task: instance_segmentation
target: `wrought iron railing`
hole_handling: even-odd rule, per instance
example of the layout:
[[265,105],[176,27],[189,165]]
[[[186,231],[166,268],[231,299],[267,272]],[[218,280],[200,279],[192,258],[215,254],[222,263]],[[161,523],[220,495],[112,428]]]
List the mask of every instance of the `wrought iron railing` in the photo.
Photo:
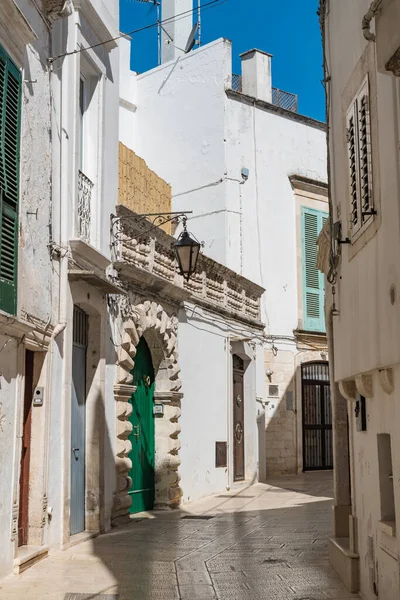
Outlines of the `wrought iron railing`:
[[298,95],[290,93],[276,88],[272,88],[272,103],[277,106],[293,112],[298,112]]
[[91,201],[92,191],[94,184],[83,172],[79,171],[78,174],[78,196],[77,219],[77,232],[79,237],[86,242],[90,242],[91,224]]
[[[294,94],[281,90],[277,88],[272,88],[272,104],[281,108],[294,112],[298,112],[298,96]],[[237,74],[232,74],[232,90],[239,92],[242,92],[242,76]]]
[[239,92],[243,91],[242,90],[242,76],[237,74],[232,74],[232,90]]

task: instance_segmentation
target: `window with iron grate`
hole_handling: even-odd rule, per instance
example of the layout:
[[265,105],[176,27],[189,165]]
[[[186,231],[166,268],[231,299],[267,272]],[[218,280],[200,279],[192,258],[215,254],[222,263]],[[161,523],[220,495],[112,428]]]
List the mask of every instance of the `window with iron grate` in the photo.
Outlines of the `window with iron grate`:
[[370,110],[368,76],[366,77],[361,87],[348,108],[346,119],[346,131],[349,175],[350,215],[350,224],[352,237],[369,224],[375,214],[373,198],[372,156]]

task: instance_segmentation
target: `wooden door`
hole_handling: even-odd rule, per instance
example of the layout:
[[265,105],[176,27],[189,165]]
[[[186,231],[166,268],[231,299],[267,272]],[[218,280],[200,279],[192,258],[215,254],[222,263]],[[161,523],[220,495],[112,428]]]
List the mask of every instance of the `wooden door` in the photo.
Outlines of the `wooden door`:
[[329,378],[329,363],[309,363],[302,366],[302,394],[303,416],[303,471],[333,469],[332,430],[332,421],[331,398]]
[[24,401],[22,444],[20,478],[19,514],[18,527],[18,546],[27,545],[28,541],[28,522],[29,500],[29,480],[30,466],[31,444],[31,424],[32,410],[33,380],[34,352],[27,350],[25,354],[25,378]]
[[233,427],[234,471],[233,473],[234,481],[241,481],[245,479],[245,460],[244,437],[244,386],[243,382],[244,378],[244,361],[239,357],[235,355],[233,357]]
[[86,489],[85,478],[86,422],[86,370],[88,335],[88,315],[78,307],[74,306],[72,369],[71,407],[71,489],[70,512],[70,534],[73,535],[85,531],[85,493]]
[[132,469],[129,474],[132,480],[132,484],[129,494],[132,500],[130,512],[135,513],[152,509],[154,505],[155,493],[154,468],[155,464],[155,439],[153,407],[154,403],[154,387],[155,375],[150,350],[145,339],[141,338],[137,347],[137,352],[134,359],[135,363],[133,375],[136,392],[131,396],[132,412],[130,419],[132,426],[132,433],[130,437],[132,448],[130,455],[132,462]]

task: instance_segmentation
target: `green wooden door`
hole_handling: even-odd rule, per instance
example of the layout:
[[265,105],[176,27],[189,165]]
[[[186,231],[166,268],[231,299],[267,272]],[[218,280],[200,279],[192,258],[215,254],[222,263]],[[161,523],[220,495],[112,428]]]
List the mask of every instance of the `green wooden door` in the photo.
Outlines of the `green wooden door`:
[[155,490],[154,480],[155,444],[153,406],[154,392],[154,370],[150,351],[145,339],[142,337],[137,347],[137,353],[135,357],[135,364],[133,372],[134,385],[138,388],[131,398],[132,409],[131,421],[133,429],[130,439],[132,443],[132,451],[130,455],[132,462],[132,469],[129,474],[132,480],[132,486],[129,492],[132,499],[131,514],[152,509],[154,504]]

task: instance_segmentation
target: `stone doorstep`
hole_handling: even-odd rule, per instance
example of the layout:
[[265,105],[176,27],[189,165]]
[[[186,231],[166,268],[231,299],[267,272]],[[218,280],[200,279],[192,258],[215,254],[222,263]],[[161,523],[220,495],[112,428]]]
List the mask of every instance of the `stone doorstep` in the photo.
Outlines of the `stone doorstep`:
[[14,560],[14,569],[13,567],[14,574],[18,575],[30,567],[48,556],[49,546],[23,546],[18,549],[18,556]]
[[359,565],[359,555],[350,551],[348,538],[330,538],[328,541],[328,548],[329,558],[332,566],[350,592],[355,593],[359,592],[360,588]]
[[99,536],[100,532],[98,531],[86,531],[70,536],[69,541],[62,545],[61,548],[63,551],[75,546],[86,541],[88,541]]

